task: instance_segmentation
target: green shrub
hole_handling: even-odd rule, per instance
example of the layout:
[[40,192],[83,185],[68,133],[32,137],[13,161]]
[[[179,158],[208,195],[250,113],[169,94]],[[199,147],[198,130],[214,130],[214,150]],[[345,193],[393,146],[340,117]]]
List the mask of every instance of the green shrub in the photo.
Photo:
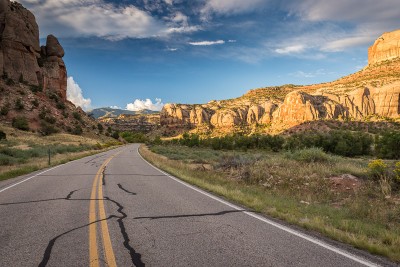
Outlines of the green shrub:
[[298,134],[288,137],[284,146],[288,150],[294,151],[293,150],[306,148],[317,147],[322,148],[326,152],[343,156],[351,157],[371,154],[371,149],[373,142],[373,138],[369,134],[357,132],[355,133],[348,131],[332,131],[328,133],[306,133]]
[[0,140],[6,140],[6,133],[0,130]]
[[0,112],[0,114],[4,116],[7,115],[10,109],[10,103],[5,103],[3,107],[1,107]]
[[15,84],[14,80],[10,79],[12,78],[7,78],[6,83],[6,85],[10,86],[14,86]]
[[126,132],[122,132],[120,135],[126,142],[131,143],[146,143],[148,140],[148,138],[142,133]]
[[400,159],[400,132],[387,132],[382,135],[382,136],[377,139],[376,146],[377,156],[381,158],[392,159]]
[[66,107],[64,103],[62,102],[57,102],[56,107],[61,110],[64,110]]
[[59,97],[56,93],[52,92],[49,92],[48,95],[49,99],[51,99],[55,101],[57,104],[59,101]]
[[81,116],[78,112],[74,111],[76,112],[72,112],[74,113],[72,114],[74,118],[78,121],[81,121],[82,120]]
[[387,174],[387,165],[384,161],[380,159],[376,159],[369,162],[368,167],[369,171],[371,175],[374,179],[379,179]]
[[48,115],[49,116],[45,116],[44,120],[48,123],[53,124],[55,124],[56,120],[56,118],[52,116]]
[[398,183],[400,183],[400,162],[398,162],[395,164],[395,168],[393,172],[394,172],[395,176],[395,181]]
[[304,149],[299,150],[292,152],[287,152],[285,153],[285,157],[296,160],[302,162],[310,163],[315,162],[327,162],[332,158],[327,154],[320,148],[306,148]]
[[24,109],[24,105],[22,101],[22,99],[18,98],[15,103],[15,109],[18,110],[22,110]]
[[116,131],[112,133],[111,137],[115,139],[119,139],[119,133],[120,132]]
[[31,102],[33,106],[38,107],[39,105],[39,103],[37,99],[35,99]]
[[27,117],[20,116],[19,117],[15,117],[12,122],[12,126],[15,128],[26,131],[29,131],[29,127],[28,122],[26,118]]
[[97,128],[101,134],[102,131],[103,133],[104,128],[102,124],[100,123],[97,124]]
[[182,139],[180,139],[180,144],[185,146],[192,147],[199,146],[200,144],[200,139],[199,135],[193,134],[184,133]]
[[82,126],[77,125],[73,128],[75,129],[72,129],[72,134],[77,135],[81,135],[83,132],[82,128],[80,127]]
[[57,133],[60,131],[57,128],[52,125],[45,122],[41,122],[41,124],[40,133],[44,136],[46,136]]
[[31,91],[34,93],[38,92],[42,92],[43,91],[43,87],[40,85],[31,85],[29,86]]

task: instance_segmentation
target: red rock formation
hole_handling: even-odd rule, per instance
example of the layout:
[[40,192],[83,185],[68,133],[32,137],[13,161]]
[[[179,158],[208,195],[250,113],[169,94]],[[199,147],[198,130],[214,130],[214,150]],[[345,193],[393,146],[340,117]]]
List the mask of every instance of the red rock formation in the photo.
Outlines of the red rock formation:
[[59,94],[62,99],[66,101],[67,75],[65,65],[62,59],[64,52],[56,37],[52,35],[48,36],[46,46],[40,47],[39,40],[39,30],[34,15],[20,4],[15,2],[11,2],[8,0],[0,0],[0,73],[5,74],[12,80],[17,81],[22,77],[24,81],[31,85],[42,86],[45,91],[53,91]]

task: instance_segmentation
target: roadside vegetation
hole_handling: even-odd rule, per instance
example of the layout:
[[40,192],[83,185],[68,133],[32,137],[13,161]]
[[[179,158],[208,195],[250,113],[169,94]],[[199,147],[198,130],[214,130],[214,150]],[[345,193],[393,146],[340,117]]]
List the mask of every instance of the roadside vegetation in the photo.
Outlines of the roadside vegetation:
[[4,180],[45,168],[49,167],[48,156],[50,151],[51,162],[50,166],[54,166],[60,164],[73,160],[101,152],[121,144],[114,139],[103,136],[80,136],[69,134],[54,134],[50,136],[42,136],[38,134],[29,132],[22,130],[16,130],[10,127],[2,126],[0,130],[0,180]]
[[203,139],[195,135],[185,134],[181,139],[169,141],[153,140],[140,149],[141,154],[154,165],[186,181],[257,211],[318,232],[337,240],[385,257],[400,263],[400,163],[399,159],[400,133],[393,132],[378,136],[348,132],[333,132],[322,134],[312,133],[287,137],[273,136],[254,136],[250,137],[230,136],[211,139]]

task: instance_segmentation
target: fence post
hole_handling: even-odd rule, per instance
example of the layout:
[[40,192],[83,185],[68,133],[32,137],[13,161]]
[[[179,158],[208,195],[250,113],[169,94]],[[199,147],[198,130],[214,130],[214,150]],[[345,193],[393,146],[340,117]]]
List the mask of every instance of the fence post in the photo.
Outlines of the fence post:
[[49,147],[48,149],[48,164],[50,167],[51,163],[51,152]]

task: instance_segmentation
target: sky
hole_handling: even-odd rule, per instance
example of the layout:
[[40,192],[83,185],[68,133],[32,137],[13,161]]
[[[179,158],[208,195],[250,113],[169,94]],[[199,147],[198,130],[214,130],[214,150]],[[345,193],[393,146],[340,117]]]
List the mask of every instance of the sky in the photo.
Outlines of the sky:
[[110,107],[134,110],[146,109],[160,110],[165,103],[186,103],[191,104],[239,97],[251,89],[288,84],[312,84],[331,81],[362,69],[367,63],[367,50],[382,33],[400,29],[398,0],[280,0],[83,0],[17,0],[35,14],[40,30],[41,43],[45,44],[46,36],[51,33],[58,37],[66,53],[64,58],[68,73],[68,99],[86,110],[102,107]]

